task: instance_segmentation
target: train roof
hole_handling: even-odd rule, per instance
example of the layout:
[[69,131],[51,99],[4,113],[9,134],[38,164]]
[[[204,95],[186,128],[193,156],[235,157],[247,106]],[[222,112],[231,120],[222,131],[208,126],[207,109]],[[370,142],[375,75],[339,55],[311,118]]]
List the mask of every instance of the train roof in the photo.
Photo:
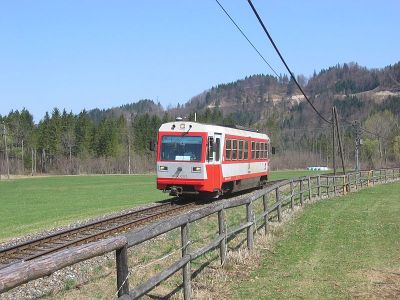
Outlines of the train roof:
[[166,132],[170,131],[173,132],[184,132],[188,131],[197,132],[216,132],[225,134],[238,135],[257,138],[264,138],[269,139],[268,135],[264,133],[257,132],[256,130],[243,127],[239,126],[225,126],[209,124],[205,124],[191,121],[181,121],[177,120],[179,121],[175,121],[162,124],[159,131]]

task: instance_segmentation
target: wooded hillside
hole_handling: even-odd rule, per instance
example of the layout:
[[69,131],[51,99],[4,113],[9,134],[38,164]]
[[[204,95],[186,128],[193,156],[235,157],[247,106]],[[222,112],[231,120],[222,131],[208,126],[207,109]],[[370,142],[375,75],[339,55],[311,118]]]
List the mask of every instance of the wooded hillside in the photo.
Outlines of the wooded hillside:
[[[258,74],[234,82],[218,85],[192,98],[185,104],[166,110],[158,103],[148,99],[105,110],[96,109],[73,114],[55,108],[44,116],[37,125],[33,121],[33,116],[26,109],[13,111],[0,118],[2,137],[0,144],[0,174],[6,174],[6,149],[10,164],[10,172],[14,174],[25,174],[33,172],[70,174],[91,173],[121,173],[154,171],[154,154],[148,150],[149,141],[155,138],[160,123],[173,120],[177,115],[193,121],[195,111],[199,122],[230,125],[237,124],[257,128],[268,133],[279,154],[273,158],[272,166],[276,168],[304,167],[308,165],[329,165],[331,158],[331,129],[313,111],[293,82],[285,75],[278,77]],[[354,63],[333,66],[308,78],[302,75],[296,77],[313,103],[324,116],[330,119],[332,105],[337,106],[344,143],[344,150],[348,167],[354,167],[355,132],[354,121],[358,121],[368,131],[362,131],[362,167],[378,167],[398,163],[400,159],[400,63],[380,69],[369,70]]]

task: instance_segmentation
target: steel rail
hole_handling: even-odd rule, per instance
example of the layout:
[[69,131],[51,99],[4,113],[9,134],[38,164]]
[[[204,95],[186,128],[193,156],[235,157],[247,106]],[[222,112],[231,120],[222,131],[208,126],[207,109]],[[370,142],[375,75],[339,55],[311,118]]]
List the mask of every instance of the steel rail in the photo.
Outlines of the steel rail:
[[93,222],[70,229],[65,230],[9,247],[5,248],[0,251],[0,269],[10,264],[20,261],[30,260],[46,254],[58,251],[62,249],[100,239],[107,237],[115,233],[120,233],[132,228],[146,224],[159,219],[165,216],[169,216],[174,214],[178,214],[191,208],[196,207],[196,203],[185,203],[172,201],[148,208],[141,209],[121,215],[108,218]]

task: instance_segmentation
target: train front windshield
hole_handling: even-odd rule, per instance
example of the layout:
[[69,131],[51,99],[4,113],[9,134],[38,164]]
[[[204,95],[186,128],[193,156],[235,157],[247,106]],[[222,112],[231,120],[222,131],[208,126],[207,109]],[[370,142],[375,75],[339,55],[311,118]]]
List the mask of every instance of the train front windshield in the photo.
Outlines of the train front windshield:
[[202,136],[163,136],[162,138],[160,151],[161,153],[161,161],[201,161],[202,140]]

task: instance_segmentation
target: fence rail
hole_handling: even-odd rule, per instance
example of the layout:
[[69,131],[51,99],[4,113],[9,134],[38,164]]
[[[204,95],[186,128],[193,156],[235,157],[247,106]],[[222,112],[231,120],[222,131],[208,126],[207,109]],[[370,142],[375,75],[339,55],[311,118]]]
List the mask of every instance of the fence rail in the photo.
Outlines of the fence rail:
[[[268,223],[274,220],[281,222],[284,209],[292,209],[298,205],[303,206],[306,201],[324,197],[328,198],[353,192],[365,187],[381,183],[386,183],[400,179],[400,168],[388,169],[365,171],[343,175],[322,175],[296,178],[282,181],[266,188],[252,193],[246,197],[220,201],[201,209],[149,225],[140,229],[129,232],[124,235],[68,249],[33,260],[12,265],[0,270],[0,294],[29,281],[48,275],[62,268],[112,251],[116,252],[117,293],[120,299],[137,299],[177,272],[182,270],[183,293],[184,299],[191,299],[191,262],[200,256],[219,247],[220,260],[222,265],[225,260],[226,253],[225,249],[230,238],[245,230],[246,234],[247,248],[251,251],[254,247],[254,232],[263,227],[266,234],[269,229]],[[178,228],[180,228],[181,236],[181,258],[165,269],[132,289],[129,288],[128,248],[136,246]],[[190,250],[190,224],[215,214],[218,218],[218,236],[202,248]],[[242,206],[246,208],[246,221],[227,231],[226,224],[226,210]],[[259,215],[255,215],[253,206],[260,201],[263,209]]]

